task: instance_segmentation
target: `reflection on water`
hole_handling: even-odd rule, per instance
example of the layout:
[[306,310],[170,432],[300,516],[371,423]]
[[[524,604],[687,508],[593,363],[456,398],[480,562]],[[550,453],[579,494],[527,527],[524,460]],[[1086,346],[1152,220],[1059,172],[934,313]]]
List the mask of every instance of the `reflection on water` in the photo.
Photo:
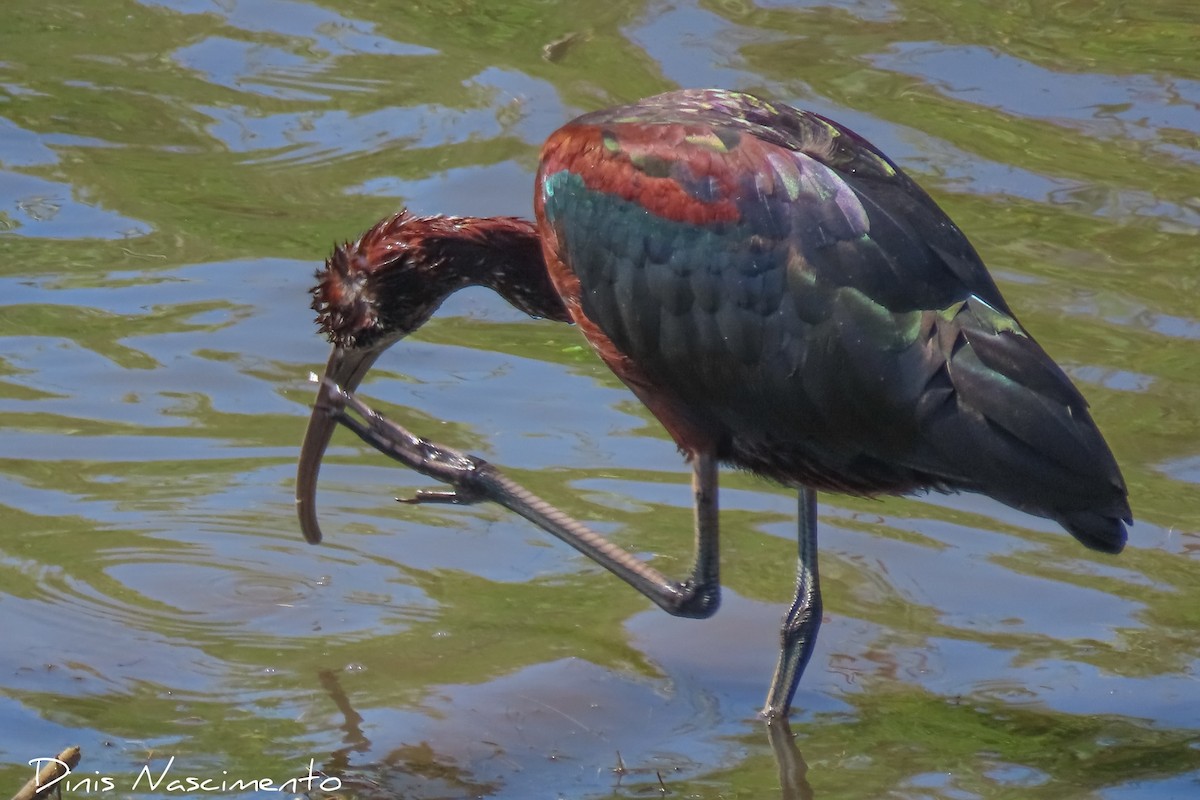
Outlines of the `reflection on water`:
[[[83,775],[111,775],[124,793],[143,766],[175,757],[179,774],[295,777],[313,760],[354,796],[501,797],[673,794],[707,797],[1184,797],[1200,778],[1197,684],[1200,416],[1196,413],[1200,275],[1200,73],[1191,3],[1055,5],[817,2],[403,4],[390,10],[315,2],[121,1],[104,13],[11,0],[0,37],[0,401],[6,432],[0,443],[0,772],[12,792],[28,778],[25,760],[81,744]],[[1128,551],[1115,560],[1089,554],[1053,525],[972,496],[877,501],[821,498],[827,622],[791,721],[802,758],[753,719],[774,663],[776,627],[790,593],[794,499],[742,474],[723,478],[725,606],[705,623],[668,618],[606,574],[496,507],[396,508],[390,498],[425,484],[339,434],[320,484],[324,546],[303,545],[294,518],[291,479],[312,390],[305,378],[327,355],[306,310],[313,269],[329,248],[405,202],[420,212],[527,215],[539,141],[571,115],[679,85],[750,88],[827,114],[861,131],[914,173],[973,238],[1026,325],[1079,382],[1125,471],[1137,520]],[[502,464],[518,481],[673,573],[691,557],[689,474],[658,426],[565,327],[527,321],[485,291],[455,295],[419,336],[388,353],[363,392],[402,425]]]

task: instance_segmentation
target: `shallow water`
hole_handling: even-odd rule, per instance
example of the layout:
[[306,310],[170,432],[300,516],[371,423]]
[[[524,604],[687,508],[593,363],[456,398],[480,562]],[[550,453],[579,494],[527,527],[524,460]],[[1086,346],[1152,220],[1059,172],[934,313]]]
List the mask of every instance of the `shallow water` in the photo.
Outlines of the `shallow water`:
[[[211,781],[190,795],[278,796],[219,783],[305,776],[310,759],[350,797],[599,797],[622,796],[880,798],[1179,798],[1200,792],[1200,301],[1200,12],[1189,2],[946,5],[932,2],[455,3],[384,4],[170,0],[75,6],[8,0],[0,27],[0,511],[0,794],[30,777],[26,760],[81,745],[73,796],[181,796],[140,773]],[[1138,522],[1120,558],[1090,554],[1050,523],[971,496],[871,501],[821,497],[826,621],[791,722],[806,768],[784,764],[787,791],[756,713],[775,661],[776,629],[790,591],[795,498],[743,474],[722,477],[724,607],[708,622],[671,619],[587,561],[497,507],[397,507],[390,498],[428,484],[339,433],[321,478],[322,547],[304,545],[292,511],[293,466],[314,390],[305,380],[328,352],[312,325],[306,289],[329,247],[405,204],[422,213],[528,214],[539,142],[573,114],[684,85],[747,88],[833,116],[867,136],[911,172],[970,235],[1025,324],[1076,379],[1123,467]],[[534,490],[675,575],[690,563],[689,475],[663,431],[565,326],[527,320],[485,290],[453,296],[436,319],[381,360],[362,393],[411,429],[489,458]]]

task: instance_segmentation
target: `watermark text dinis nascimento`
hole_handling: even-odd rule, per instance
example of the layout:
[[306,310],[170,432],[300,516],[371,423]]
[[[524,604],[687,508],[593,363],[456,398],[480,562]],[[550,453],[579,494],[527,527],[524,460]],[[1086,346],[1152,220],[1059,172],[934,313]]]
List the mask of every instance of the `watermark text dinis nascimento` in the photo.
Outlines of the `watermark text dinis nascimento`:
[[222,770],[220,775],[190,775],[174,772],[175,756],[170,756],[162,769],[154,769],[148,764],[143,766],[139,772],[122,780],[115,776],[98,773],[85,777],[75,775],[68,764],[55,758],[36,758],[28,761],[36,772],[46,765],[57,763],[65,772],[60,776],[36,788],[40,790],[55,786],[69,792],[101,794],[118,790],[188,794],[209,792],[226,794],[240,792],[278,791],[282,793],[301,794],[317,790],[329,792],[339,790],[342,785],[340,778],[325,775],[315,769],[314,759],[309,760],[306,775],[280,780],[270,777],[232,777],[227,770]]

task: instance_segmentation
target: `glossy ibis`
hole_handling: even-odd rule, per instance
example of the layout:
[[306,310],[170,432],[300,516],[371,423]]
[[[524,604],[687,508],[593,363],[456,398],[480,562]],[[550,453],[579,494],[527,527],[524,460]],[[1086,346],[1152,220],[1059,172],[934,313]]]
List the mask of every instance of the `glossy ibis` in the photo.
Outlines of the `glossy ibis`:
[[[314,507],[317,469],[336,422],[343,422],[385,452],[453,486],[453,492],[421,492],[415,501],[498,501],[586,553],[673,615],[707,618],[719,604],[717,468],[720,463],[748,470],[799,490],[799,561],[796,597],[783,623],[781,655],[763,711],[769,717],[786,714],[820,625],[815,490],[871,496],[924,490],[977,492],[1059,523],[1086,546],[1110,554],[1122,550],[1131,516],[1124,480],[1080,393],[1013,315],[968,239],[924,191],[878,149],[852,131],[819,115],[737,92],[688,89],[581,116],[554,133],[544,146],[535,186],[536,224],[515,218],[391,217],[335,251],[319,275],[313,306],[333,348],[301,453],[296,500],[303,531],[310,543],[321,540]],[[468,285],[487,285],[529,315],[574,322],[602,359],[662,423],[694,470],[696,555],[692,576],[680,582],[666,577],[506,479],[487,463],[414,437],[370,412],[350,395],[381,351],[424,324],[448,294]]]

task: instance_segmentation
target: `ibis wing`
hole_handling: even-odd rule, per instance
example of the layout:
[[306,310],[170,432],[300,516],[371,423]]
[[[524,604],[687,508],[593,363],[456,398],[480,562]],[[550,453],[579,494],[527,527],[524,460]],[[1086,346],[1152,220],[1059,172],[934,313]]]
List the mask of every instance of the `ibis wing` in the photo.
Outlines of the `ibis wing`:
[[1089,546],[1119,550],[1129,512],[1120,473],[1075,387],[1016,321],[971,245],[928,195],[865,140],[823,118],[784,107],[736,103],[722,94],[723,107],[701,97],[694,112],[648,107],[586,116],[556,134],[547,144],[539,180],[539,207],[561,260],[579,280],[579,309],[619,351],[696,422],[719,432],[726,459],[783,481],[863,493],[901,492],[923,487],[977,490],[1029,511],[1059,520]]

